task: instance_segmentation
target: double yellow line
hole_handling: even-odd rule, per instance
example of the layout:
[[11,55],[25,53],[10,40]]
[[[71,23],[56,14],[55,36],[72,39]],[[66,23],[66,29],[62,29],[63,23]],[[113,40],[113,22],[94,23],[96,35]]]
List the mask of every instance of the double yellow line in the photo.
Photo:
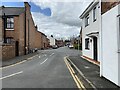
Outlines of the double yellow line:
[[70,73],[72,76],[76,84],[79,89],[80,90],[86,90],[85,86],[83,84],[79,79],[77,75],[76,76],[75,72],[69,63],[66,57],[64,57],[64,61],[68,69],[69,69]]

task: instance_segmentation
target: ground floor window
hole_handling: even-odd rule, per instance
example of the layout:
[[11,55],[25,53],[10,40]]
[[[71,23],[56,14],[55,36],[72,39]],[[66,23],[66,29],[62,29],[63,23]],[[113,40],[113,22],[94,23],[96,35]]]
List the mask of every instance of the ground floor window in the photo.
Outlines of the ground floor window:
[[85,49],[89,50],[90,48],[89,47],[89,42],[90,44],[89,39],[90,38],[86,38],[85,41]]
[[6,43],[10,44],[14,41],[13,38],[14,37],[7,37],[6,39]]

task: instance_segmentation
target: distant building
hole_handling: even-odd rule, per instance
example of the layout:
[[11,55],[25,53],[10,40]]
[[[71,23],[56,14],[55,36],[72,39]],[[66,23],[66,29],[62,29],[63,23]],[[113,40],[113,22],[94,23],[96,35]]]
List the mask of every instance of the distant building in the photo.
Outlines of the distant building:
[[64,41],[62,40],[56,40],[56,45],[59,47],[63,47],[64,45]]
[[50,46],[56,45],[56,39],[52,36],[48,37],[48,38],[50,41]]

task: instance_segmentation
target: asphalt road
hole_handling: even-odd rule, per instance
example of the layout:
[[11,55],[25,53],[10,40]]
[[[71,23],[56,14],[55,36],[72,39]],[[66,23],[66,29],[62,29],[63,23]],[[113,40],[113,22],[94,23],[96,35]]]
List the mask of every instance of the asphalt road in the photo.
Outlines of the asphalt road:
[[2,71],[2,78],[1,76],[0,80],[2,80],[2,88],[77,88],[77,87],[71,75],[70,74],[68,69],[64,61],[64,57],[67,56],[77,56],[79,53],[79,51],[70,49],[67,47],[62,47],[62,48],[47,50],[45,50],[39,51],[39,54],[31,58],[30,59],[30,60],[18,65],[10,66],[12,67],[4,68]]

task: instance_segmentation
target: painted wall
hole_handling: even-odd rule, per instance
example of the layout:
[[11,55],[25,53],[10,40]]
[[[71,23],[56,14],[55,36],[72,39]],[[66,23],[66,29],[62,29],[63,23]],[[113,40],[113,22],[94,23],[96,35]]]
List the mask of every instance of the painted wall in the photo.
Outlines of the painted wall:
[[117,39],[118,40],[117,36],[118,34],[117,35],[118,27],[117,29],[118,20],[117,22],[118,17],[117,19],[118,11],[118,6],[117,6],[113,8],[104,14],[102,16],[102,43],[103,45],[102,50],[103,56],[102,56],[103,58],[102,63],[103,71],[102,69],[103,73],[103,76],[116,84],[120,86],[120,69],[117,68],[120,68],[120,64],[119,66],[120,62],[119,64],[120,60],[118,58],[118,43]]
[[[92,59],[93,59],[93,39],[89,37],[88,37],[85,35],[93,32],[99,32],[99,26],[100,28],[99,23],[100,16],[99,18],[100,11],[99,13],[100,9],[99,11],[100,7],[99,9],[99,4],[96,5],[97,17],[97,19],[94,23],[93,20],[93,11],[92,9],[89,13],[90,19],[90,23],[86,28],[85,25],[85,18],[83,18],[82,23],[83,30],[82,31],[82,45],[83,55],[88,57]],[[89,38],[92,39],[92,42],[90,42],[90,50],[86,50],[85,47],[85,38]],[[99,53],[100,49],[100,48],[99,44],[100,46],[99,41],[99,35],[98,38],[98,61],[100,61],[100,55],[99,57],[100,53],[99,55],[100,51]]]
[[48,37],[49,41],[50,39],[50,43],[51,47],[53,45],[55,45],[55,39],[52,37]]

